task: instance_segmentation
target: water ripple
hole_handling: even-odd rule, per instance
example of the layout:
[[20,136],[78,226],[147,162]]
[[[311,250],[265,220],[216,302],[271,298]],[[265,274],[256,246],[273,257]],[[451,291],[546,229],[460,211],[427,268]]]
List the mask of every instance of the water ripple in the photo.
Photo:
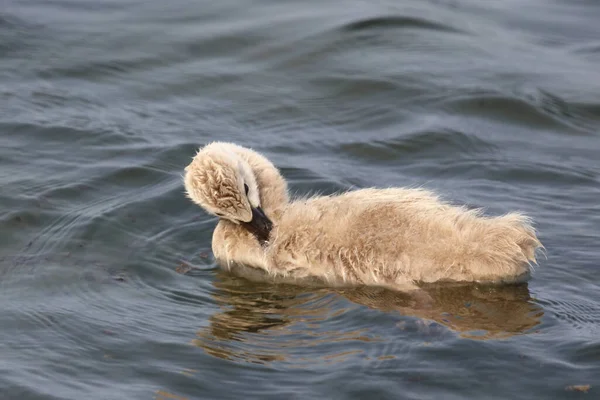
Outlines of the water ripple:
[[351,32],[356,31],[381,29],[400,28],[415,28],[444,31],[443,32],[461,33],[462,31],[456,28],[427,19],[415,17],[396,15],[398,16],[389,15],[387,16],[382,16],[366,18],[361,20],[350,22],[339,29]]
[[415,132],[393,139],[371,141],[367,143],[362,142],[343,144],[339,146],[339,150],[355,158],[371,162],[386,162],[394,160],[405,162],[407,156],[413,157],[417,154],[420,159],[429,155],[436,156],[441,152],[452,154],[453,158],[462,158],[471,154],[480,154],[493,153],[496,149],[494,145],[474,135],[448,129],[442,129],[434,131]]

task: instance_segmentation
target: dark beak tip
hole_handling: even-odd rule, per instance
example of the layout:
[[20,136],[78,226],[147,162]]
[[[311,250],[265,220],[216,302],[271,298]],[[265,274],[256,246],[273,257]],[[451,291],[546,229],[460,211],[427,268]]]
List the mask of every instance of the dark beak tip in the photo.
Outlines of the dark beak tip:
[[250,232],[252,232],[259,241],[262,245],[263,244],[268,241],[273,225],[272,221],[267,217],[263,210],[259,207],[255,208],[252,208],[252,220],[248,223],[245,224]]

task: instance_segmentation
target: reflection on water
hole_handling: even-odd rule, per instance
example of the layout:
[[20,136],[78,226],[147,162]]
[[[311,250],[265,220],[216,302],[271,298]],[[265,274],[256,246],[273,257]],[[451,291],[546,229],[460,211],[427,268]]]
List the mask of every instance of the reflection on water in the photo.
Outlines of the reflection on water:
[[[324,331],[321,322],[328,321],[327,326],[336,326],[335,319],[347,314],[365,312],[364,306],[386,313],[395,313],[399,317],[417,317],[417,321],[405,318],[396,324],[398,335],[413,324],[413,331],[428,340],[434,335],[440,336],[449,331],[471,339],[504,339],[512,336],[529,333],[540,323],[543,313],[542,308],[532,301],[527,284],[505,286],[451,285],[425,287],[422,292],[410,295],[381,288],[367,287],[306,290],[299,286],[252,282],[219,270],[214,283],[217,290],[212,294],[221,311],[211,315],[209,327],[199,331],[193,343],[214,356],[230,360],[242,360],[255,363],[284,362],[293,360],[295,364],[343,361],[347,356],[364,352],[364,345],[347,344],[342,352],[333,354],[320,352],[318,346],[327,344],[329,350],[335,342],[382,342],[388,340],[397,340],[398,336],[383,337],[380,332],[375,336],[371,325],[364,325],[359,329],[345,330],[345,324],[336,325],[339,329]],[[354,320],[361,317],[353,314]]]
[[388,290],[373,288],[359,288],[343,291],[343,295],[355,302],[381,311],[398,312],[406,316],[412,316],[437,322],[458,333],[463,337],[474,339],[500,339],[527,333],[540,324],[543,313],[542,308],[531,300],[527,283],[503,286],[458,285],[434,285],[424,288],[424,292],[413,297],[403,296]]
[[[348,341],[369,341],[374,339],[365,336],[365,329],[354,329],[350,331],[324,331],[319,329],[319,323],[348,310],[335,310],[336,295],[324,289],[308,294],[298,286],[253,282],[231,275],[219,270],[215,282],[217,291],[213,293],[215,301],[223,311],[209,317],[210,324],[208,328],[198,332],[194,344],[203,348],[208,354],[227,359],[241,359],[252,362],[263,363],[277,361],[288,361],[293,352],[302,353],[302,349],[324,344]],[[306,353],[295,361],[309,361]]]

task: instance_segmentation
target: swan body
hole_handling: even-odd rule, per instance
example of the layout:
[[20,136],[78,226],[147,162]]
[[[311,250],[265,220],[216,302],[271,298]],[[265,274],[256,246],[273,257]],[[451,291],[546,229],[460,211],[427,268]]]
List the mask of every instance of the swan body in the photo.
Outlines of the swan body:
[[518,212],[496,217],[484,217],[479,210],[470,210],[448,204],[428,190],[395,188],[356,190],[337,195],[306,198],[290,201],[286,182],[273,164],[255,151],[231,143],[215,142],[201,148],[185,171],[184,183],[188,197],[207,211],[221,217],[213,233],[212,248],[217,262],[224,268],[247,276],[286,282],[317,282],[329,286],[362,285],[380,286],[401,290],[417,289],[417,284],[448,281],[496,283],[524,281],[529,277],[531,266],[536,261],[535,252],[541,245],[528,218]]

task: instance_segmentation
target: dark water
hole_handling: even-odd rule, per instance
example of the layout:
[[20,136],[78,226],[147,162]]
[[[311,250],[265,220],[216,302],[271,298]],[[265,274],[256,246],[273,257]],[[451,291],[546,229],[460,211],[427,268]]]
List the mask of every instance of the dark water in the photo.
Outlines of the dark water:
[[[600,161],[600,3],[592,0],[477,1],[473,0],[277,1],[3,0],[0,13],[0,399],[219,399],[223,398],[456,399],[598,398],[600,387]],[[451,201],[486,207],[491,215],[518,209],[532,215],[547,250],[529,285],[495,288],[470,286],[430,288],[435,306],[424,311],[403,295],[372,289],[336,291],[250,283],[220,272],[213,261],[209,243],[215,222],[184,197],[180,175],[198,147],[214,139],[238,142],[263,152],[281,168],[295,193],[332,192],[353,187],[422,186],[440,191]]]

